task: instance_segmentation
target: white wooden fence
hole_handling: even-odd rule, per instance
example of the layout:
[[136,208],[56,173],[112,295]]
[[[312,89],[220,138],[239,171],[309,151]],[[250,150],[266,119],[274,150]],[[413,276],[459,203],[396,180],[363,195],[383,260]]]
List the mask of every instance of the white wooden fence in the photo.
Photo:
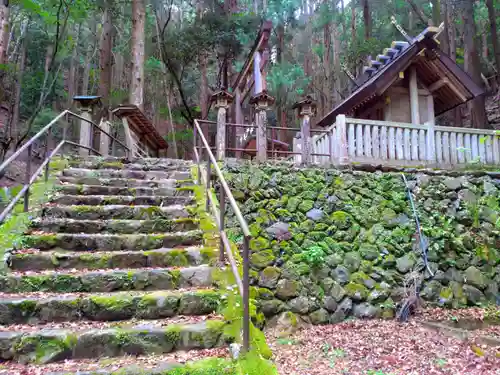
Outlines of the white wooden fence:
[[[440,167],[447,167],[477,163],[489,165],[500,165],[500,131],[435,126],[431,124],[418,125],[402,123],[347,118],[343,115],[339,115],[335,124],[326,130],[323,134],[314,136],[310,139],[312,152],[312,162],[318,164],[347,164],[351,162],[396,165],[426,165]],[[300,145],[303,140],[294,143],[294,152],[300,152]],[[302,159],[300,155],[295,157],[295,161],[300,163]]]

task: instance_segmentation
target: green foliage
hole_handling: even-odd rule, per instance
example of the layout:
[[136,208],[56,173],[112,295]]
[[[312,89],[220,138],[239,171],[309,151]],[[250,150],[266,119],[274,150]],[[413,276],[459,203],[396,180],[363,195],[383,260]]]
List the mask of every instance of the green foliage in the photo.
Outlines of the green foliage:
[[303,261],[310,265],[312,267],[318,267],[324,263],[325,257],[326,255],[324,249],[319,246],[315,245],[308,248],[300,254]]

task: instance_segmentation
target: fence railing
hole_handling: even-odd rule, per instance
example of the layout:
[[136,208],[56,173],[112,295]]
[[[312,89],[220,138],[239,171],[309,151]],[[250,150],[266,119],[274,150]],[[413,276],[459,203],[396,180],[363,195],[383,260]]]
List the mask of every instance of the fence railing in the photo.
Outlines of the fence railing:
[[[243,349],[248,352],[250,340],[250,311],[249,288],[249,245],[251,236],[250,231],[246,222],[217,163],[217,161],[198,121],[199,120],[195,120],[193,137],[194,141],[193,153],[198,172],[197,180],[198,184],[205,187],[206,201],[206,211],[211,210],[216,222],[220,236],[219,259],[222,262],[227,259],[231,267],[243,304]],[[237,264],[231,249],[230,242],[225,231],[226,201],[229,203],[238,221],[241,230],[243,234],[243,247],[242,251],[243,269],[243,280],[239,273]],[[218,206],[212,187],[212,177],[218,180],[220,184],[218,202]],[[212,176],[212,167],[215,172],[215,176]],[[205,163],[205,168],[201,167]]]
[[[54,156],[62,151],[65,145],[70,145],[87,150],[96,155],[101,155],[101,152],[95,149],[91,146],[85,145],[69,140],[67,136],[69,123],[69,117],[73,117],[90,124],[94,128],[98,130],[101,134],[106,136],[124,148],[126,156],[131,152],[126,145],[101,128],[93,122],[66,109],[57,116],[0,165],[0,174],[6,170],[13,161],[17,159],[26,152],[26,167],[24,183],[22,188],[4,209],[0,214],[0,223],[2,223],[20,200],[24,197],[24,212],[29,212],[29,191],[31,186],[44,171],[45,182],[48,181],[50,169],[50,161]],[[31,170],[32,164],[33,145],[44,136],[45,139],[45,159],[33,174]],[[55,145],[53,144],[55,139],[54,135],[56,126],[62,121],[62,139]]]
[[[422,165],[434,165],[440,167],[447,167],[470,163],[479,163],[489,165],[500,165],[500,135],[499,131],[435,126],[431,124],[418,125],[412,124],[347,118],[343,115],[339,115],[335,124],[328,128],[324,134],[312,136],[310,140],[312,149],[312,162],[318,164],[345,164],[351,162],[359,162],[389,164]],[[301,159],[296,157],[296,161],[300,163]],[[302,145],[296,145],[297,150]]]

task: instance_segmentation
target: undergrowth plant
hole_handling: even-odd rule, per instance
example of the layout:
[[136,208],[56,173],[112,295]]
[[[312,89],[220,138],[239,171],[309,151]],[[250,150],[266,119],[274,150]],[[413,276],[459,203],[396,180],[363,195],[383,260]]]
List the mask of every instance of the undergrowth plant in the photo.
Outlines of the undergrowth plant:
[[325,256],[326,256],[325,252],[322,247],[315,245],[313,245],[302,252],[302,257],[303,261],[312,267],[318,267],[323,264],[324,264]]
[[0,273],[4,273],[7,271],[6,264],[7,251],[14,248],[18,248],[24,245],[23,240],[24,234],[29,230],[32,220],[39,215],[39,209],[42,204],[49,201],[53,192],[55,184],[55,179],[54,174],[67,166],[67,160],[63,158],[57,158],[50,161],[50,169],[52,173],[46,183],[44,177],[40,176],[37,181],[30,187],[29,206],[29,212],[24,212],[24,208],[23,199],[21,198],[4,222],[0,226]]

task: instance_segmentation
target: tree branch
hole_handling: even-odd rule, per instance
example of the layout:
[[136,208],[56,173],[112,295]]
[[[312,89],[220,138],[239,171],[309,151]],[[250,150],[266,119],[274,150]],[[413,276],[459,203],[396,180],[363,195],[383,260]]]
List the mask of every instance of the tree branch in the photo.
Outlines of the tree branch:
[[408,2],[418,17],[424,24],[428,24],[430,17],[426,17],[428,16],[415,4],[414,0],[408,0]]

